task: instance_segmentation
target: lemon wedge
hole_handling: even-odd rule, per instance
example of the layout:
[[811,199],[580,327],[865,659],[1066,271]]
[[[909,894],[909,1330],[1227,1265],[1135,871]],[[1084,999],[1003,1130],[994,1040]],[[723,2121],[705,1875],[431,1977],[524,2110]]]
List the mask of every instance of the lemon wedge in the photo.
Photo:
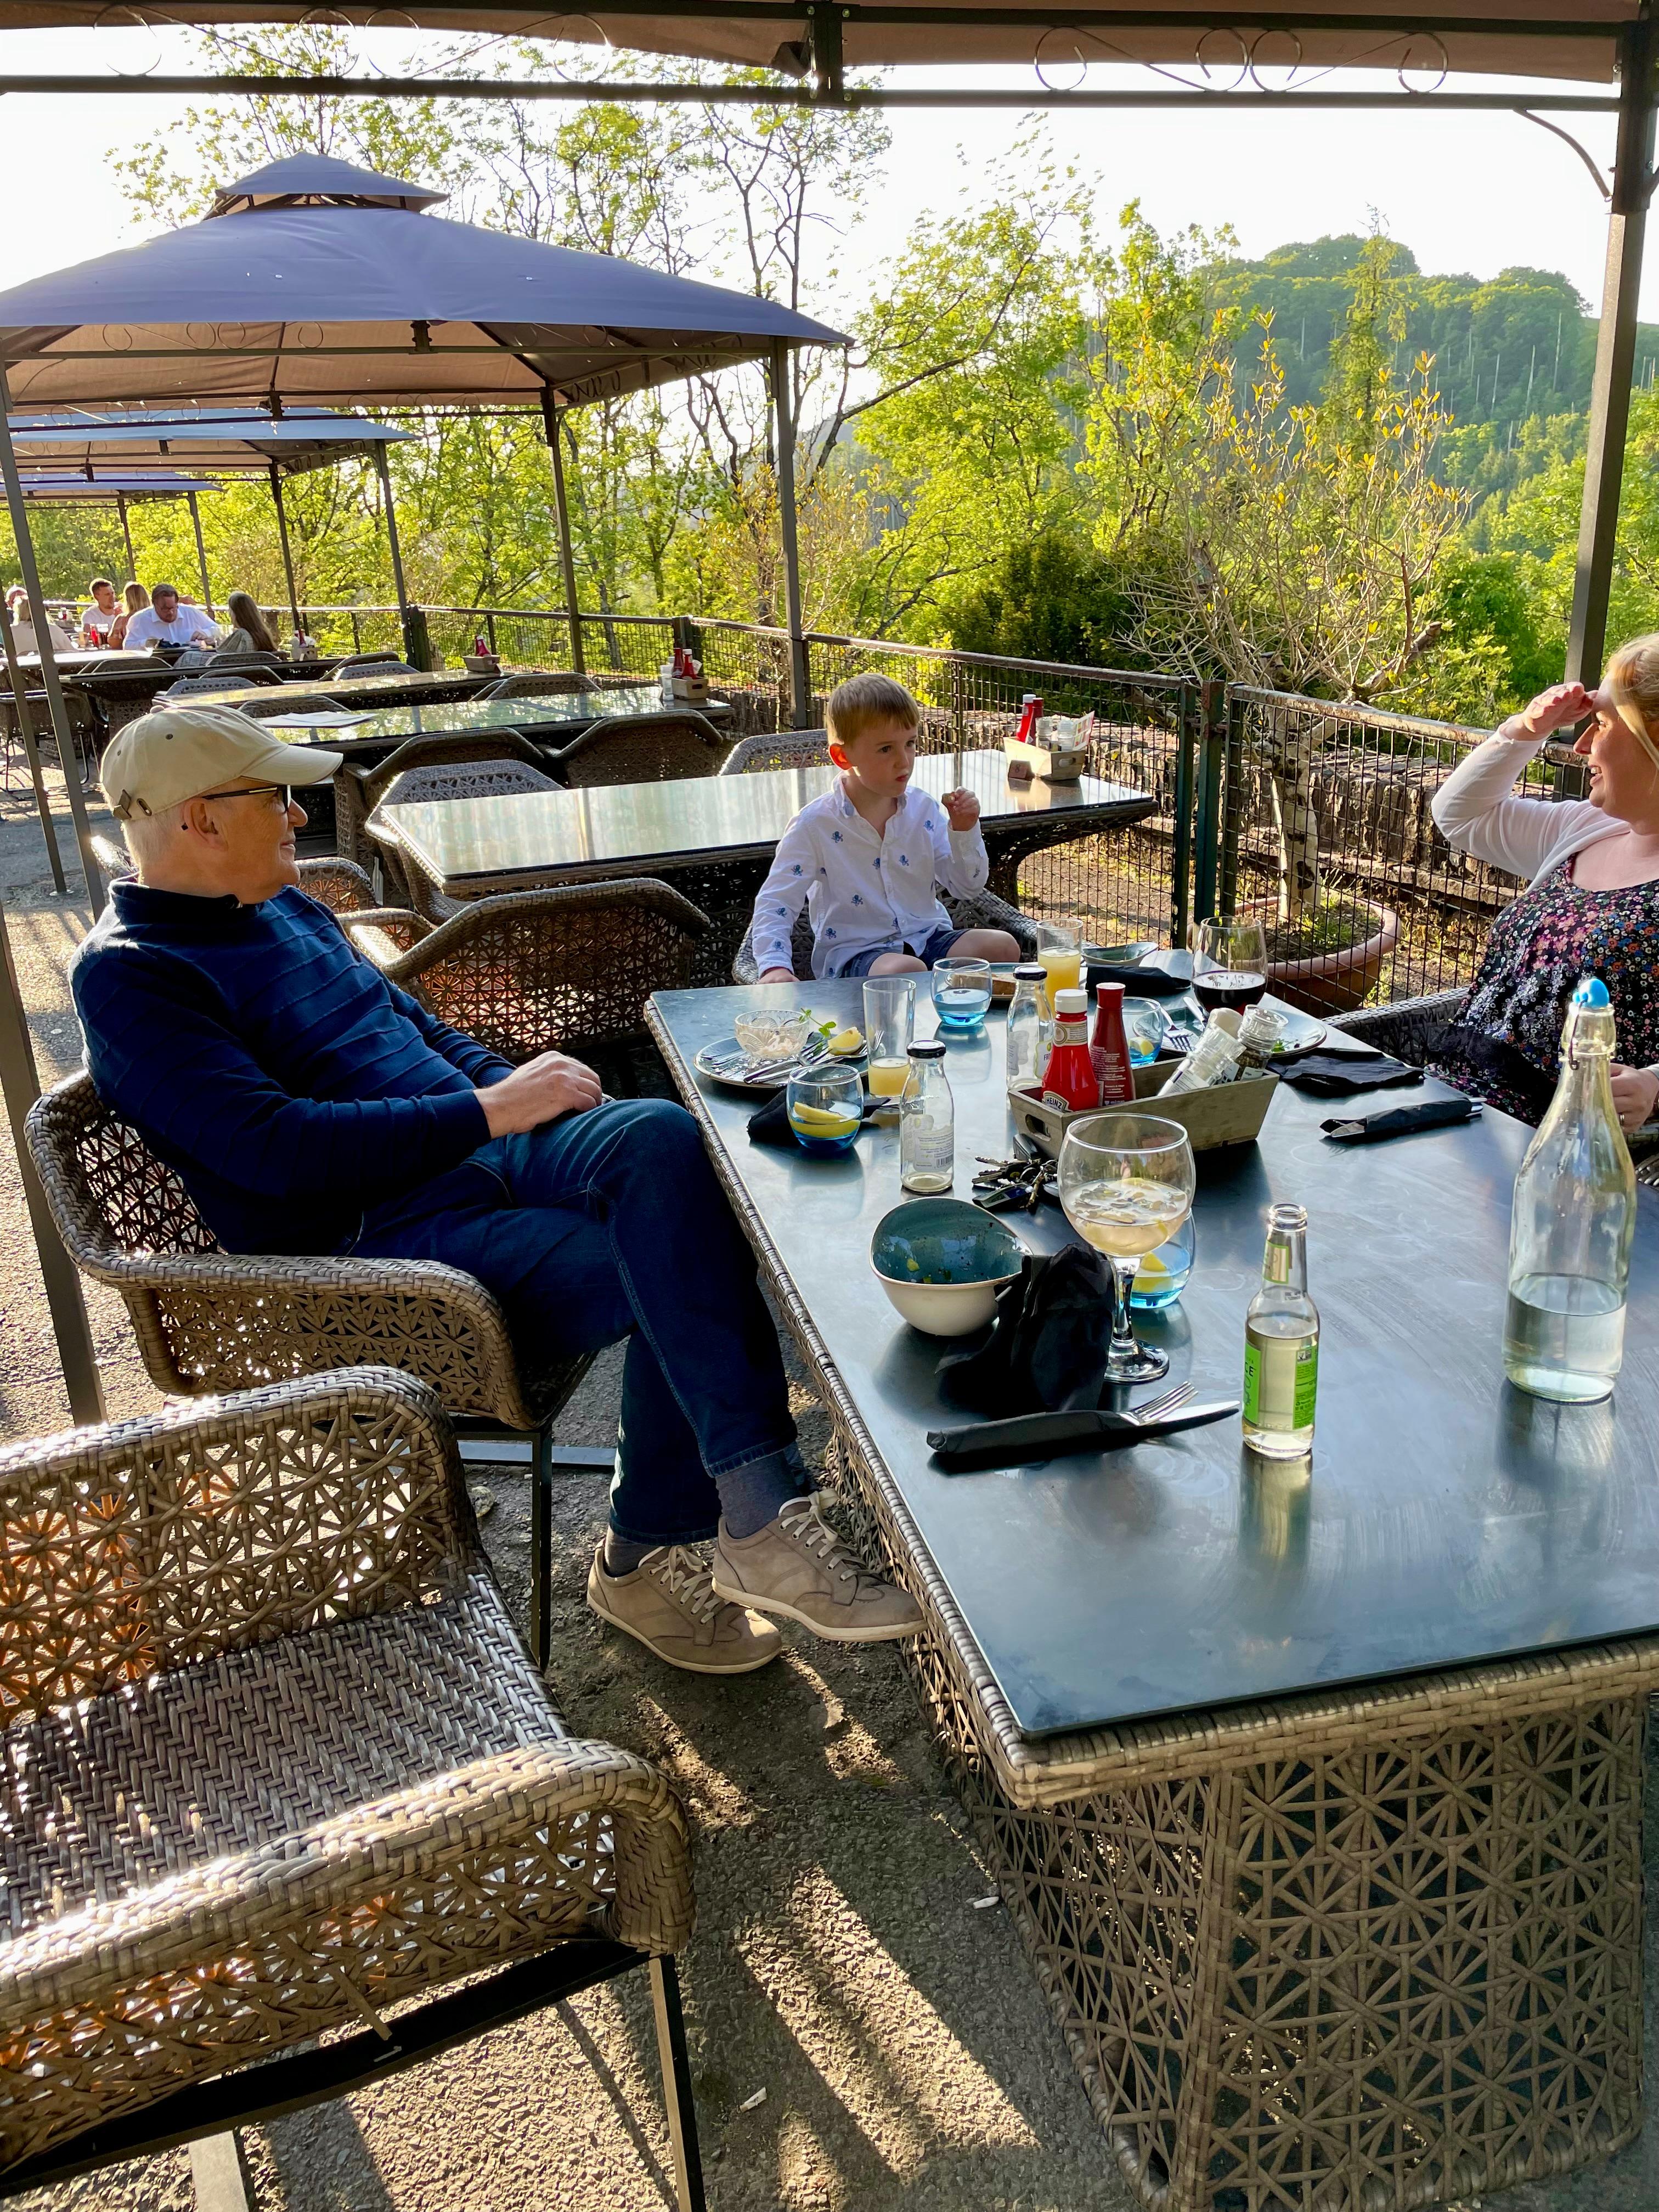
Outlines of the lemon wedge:
[[848,1056],[856,1054],[863,1048],[865,1042],[861,1030],[855,1026],[849,1026],[836,1032],[828,1039],[826,1048],[830,1054]]
[[1137,1264],[1135,1280],[1156,1281],[1168,1277],[1171,1271],[1166,1262],[1155,1252],[1143,1256]]
[[799,1103],[789,1109],[789,1118],[794,1126],[810,1134],[829,1136],[844,1135],[858,1126],[858,1116],[848,1112],[834,1112],[805,1103]]

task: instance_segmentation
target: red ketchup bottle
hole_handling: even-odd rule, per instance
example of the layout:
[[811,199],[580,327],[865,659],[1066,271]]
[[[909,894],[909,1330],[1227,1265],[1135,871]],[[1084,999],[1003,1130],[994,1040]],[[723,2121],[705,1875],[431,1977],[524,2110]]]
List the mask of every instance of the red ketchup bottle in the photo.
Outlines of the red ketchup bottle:
[[1101,1104],[1101,1090],[1091,1058],[1088,1035],[1086,993],[1081,989],[1064,989],[1055,992],[1054,1001],[1055,1024],[1052,1048],[1042,1080],[1042,1103],[1052,1108],[1085,1112]]
[[1122,1014],[1124,986],[1104,981],[1097,987],[1097,1005],[1090,1045],[1091,1060],[1099,1089],[1099,1104],[1133,1103],[1135,1097],[1133,1071],[1129,1054]]

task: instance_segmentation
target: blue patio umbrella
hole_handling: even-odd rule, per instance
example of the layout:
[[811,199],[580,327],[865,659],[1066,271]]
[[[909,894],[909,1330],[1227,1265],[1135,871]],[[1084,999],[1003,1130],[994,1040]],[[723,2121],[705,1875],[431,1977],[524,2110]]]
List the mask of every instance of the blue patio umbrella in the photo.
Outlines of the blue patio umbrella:
[[[805,708],[787,356],[792,347],[845,344],[840,333],[776,303],[635,265],[441,219],[425,212],[446,195],[314,155],[275,162],[220,191],[206,220],[0,293],[0,462],[62,759],[73,763],[68,717],[53,654],[9,423],[10,410],[241,404],[281,416],[290,405],[445,406],[538,412],[548,435],[575,662],[580,665],[577,598],[559,443],[562,410],[752,361],[769,364],[773,392],[796,720]],[[16,1134],[35,1079],[25,1021],[9,977],[0,977],[0,1073]],[[55,1299],[64,1368],[82,1403],[98,1389],[83,1315],[69,1339]],[[103,885],[76,775],[66,778],[89,893],[96,908]],[[390,498],[387,523],[406,635],[411,635]],[[64,1256],[54,1237],[41,1255],[51,1275]]]

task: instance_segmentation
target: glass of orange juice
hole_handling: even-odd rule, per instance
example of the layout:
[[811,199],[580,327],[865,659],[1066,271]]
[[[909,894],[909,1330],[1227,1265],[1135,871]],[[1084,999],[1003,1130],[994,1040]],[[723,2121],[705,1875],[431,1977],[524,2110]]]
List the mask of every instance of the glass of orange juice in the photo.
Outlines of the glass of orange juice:
[[1048,996],[1052,1006],[1056,990],[1079,988],[1081,982],[1081,957],[1077,931],[1066,924],[1042,923],[1037,926],[1037,960],[1044,969]]
[[903,1090],[908,1070],[908,1052],[912,1039],[915,1004],[915,977],[909,974],[865,979],[863,988],[864,1024],[867,1047],[866,1080],[872,1097],[897,1099]]

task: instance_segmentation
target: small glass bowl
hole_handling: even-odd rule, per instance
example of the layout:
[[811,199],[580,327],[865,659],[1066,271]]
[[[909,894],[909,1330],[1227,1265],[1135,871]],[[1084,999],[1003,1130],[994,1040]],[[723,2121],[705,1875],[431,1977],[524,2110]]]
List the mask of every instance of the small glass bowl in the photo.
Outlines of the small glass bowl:
[[1195,1229],[1190,1212],[1170,1238],[1139,1261],[1131,1288],[1128,1304],[1133,1310],[1144,1313],[1163,1310],[1177,1304],[1190,1276],[1195,1258]]
[[1169,1018],[1163,1006],[1154,1000],[1141,998],[1126,997],[1122,1002],[1122,1012],[1130,1060],[1136,1066],[1147,1064],[1156,1060],[1169,1027]]
[[733,1026],[737,1043],[744,1053],[781,1060],[798,1054],[814,1025],[814,1018],[810,1008],[769,1012],[762,1011],[736,1018]]
[[820,1063],[792,1077],[787,1087],[787,1109],[792,1132],[802,1152],[811,1158],[834,1158],[849,1150],[857,1138],[864,1111],[863,1084],[857,1067]]
[[931,975],[931,992],[939,1024],[944,1032],[963,1035],[981,1030],[993,998],[990,963],[980,957],[945,958],[936,963]]

